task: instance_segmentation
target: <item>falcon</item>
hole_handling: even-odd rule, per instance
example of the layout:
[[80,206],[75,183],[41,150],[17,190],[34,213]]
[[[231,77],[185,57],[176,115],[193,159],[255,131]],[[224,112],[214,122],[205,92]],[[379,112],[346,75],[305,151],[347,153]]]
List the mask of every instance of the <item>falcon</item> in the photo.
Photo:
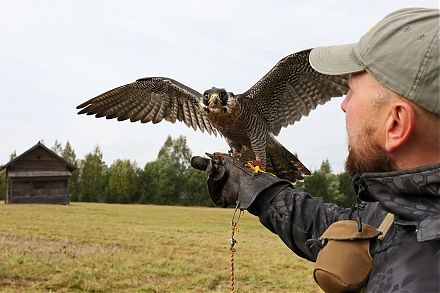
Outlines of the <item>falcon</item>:
[[151,77],[139,79],[135,82],[112,89],[77,106],[78,114],[96,115],[95,117],[117,118],[118,122],[129,119],[132,123],[138,121],[144,123],[151,122],[155,124],[164,120],[174,123],[178,120],[195,129],[215,135],[219,132],[227,141],[232,155],[251,159],[256,172],[264,170],[284,179],[294,182],[310,174],[309,170],[275,138],[280,132],[281,128],[293,124],[308,114],[319,105],[324,103],[332,98],[346,94],[348,90],[348,75],[331,76],[318,73],[308,64],[310,49],[289,55],[280,60],[271,70],[254,85],[244,93],[235,95],[222,88],[213,87],[202,94],[193,89],[170,78],[162,77]]

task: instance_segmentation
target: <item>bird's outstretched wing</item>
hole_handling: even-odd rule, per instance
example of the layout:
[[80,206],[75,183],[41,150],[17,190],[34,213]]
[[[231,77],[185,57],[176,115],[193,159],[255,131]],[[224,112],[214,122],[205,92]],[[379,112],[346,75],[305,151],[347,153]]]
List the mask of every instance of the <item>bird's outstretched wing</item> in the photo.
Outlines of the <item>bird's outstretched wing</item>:
[[347,93],[348,89],[348,76],[332,76],[320,74],[311,67],[309,63],[309,54],[311,49],[288,55],[279,61],[268,73],[246,92],[238,96],[236,100],[252,109],[257,110],[269,123],[271,133],[278,135],[282,127],[285,127],[298,121],[304,116],[306,116],[320,104],[323,104],[333,97],[341,96]]
[[143,123],[151,122],[155,124],[164,120],[174,123],[178,120],[184,122],[188,127],[192,127],[196,131],[198,127],[203,133],[205,130],[210,134],[216,135],[217,131],[200,111],[199,107],[199,103],[202,98],[202,94],[170,78],[158,77],[150,77],[137,80],[133,83],[118,87],[89,100],[76,107],[81,110],[77,114],[95,115],[97,117],[105,117],[108,119],[116,118],[120,121],[128,119],[132,122],[139,121]]

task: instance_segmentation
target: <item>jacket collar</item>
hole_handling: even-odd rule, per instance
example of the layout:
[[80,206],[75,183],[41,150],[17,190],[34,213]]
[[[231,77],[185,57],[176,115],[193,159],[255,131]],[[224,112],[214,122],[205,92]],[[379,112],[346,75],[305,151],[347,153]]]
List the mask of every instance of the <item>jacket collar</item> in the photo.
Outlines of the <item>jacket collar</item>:
[[416,168],[393,172],[377,173],[365,173],[353,178],[354,185],[360,198],[365,201],[378,201],[381,206],[387,211],[395,215],[397,221],[412,223],[417,226],[418,232],[418,240],[421,241],[440,238],[440,164],[435,164]]

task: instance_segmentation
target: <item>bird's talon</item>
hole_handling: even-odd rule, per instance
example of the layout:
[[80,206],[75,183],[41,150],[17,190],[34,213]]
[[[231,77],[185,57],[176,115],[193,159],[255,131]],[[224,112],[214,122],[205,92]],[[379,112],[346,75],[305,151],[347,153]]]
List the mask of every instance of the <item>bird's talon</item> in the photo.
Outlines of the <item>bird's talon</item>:
[[250,161],[245,164],[245,167],[247,167],[254,171],[255,174],[253,176],[257,175],[259,173],[266,173],[259,165],[257,161]]

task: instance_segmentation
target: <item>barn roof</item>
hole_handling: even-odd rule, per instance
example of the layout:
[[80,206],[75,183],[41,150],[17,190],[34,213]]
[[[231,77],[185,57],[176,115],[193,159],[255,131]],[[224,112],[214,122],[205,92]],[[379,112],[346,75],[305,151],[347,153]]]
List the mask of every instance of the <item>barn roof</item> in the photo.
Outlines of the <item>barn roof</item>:
[[42,148],[50,154],[64,163],[65,163],[69,170],[72,171],[76,169],[76,167],[72,164],[47,147],[39,141],[38,143],[23,153],[13,159],[6,164],[2,166],[0,166],[0,171],[7,168],[12,165],[21,158],[23,157],[37,148],[40,147]]

